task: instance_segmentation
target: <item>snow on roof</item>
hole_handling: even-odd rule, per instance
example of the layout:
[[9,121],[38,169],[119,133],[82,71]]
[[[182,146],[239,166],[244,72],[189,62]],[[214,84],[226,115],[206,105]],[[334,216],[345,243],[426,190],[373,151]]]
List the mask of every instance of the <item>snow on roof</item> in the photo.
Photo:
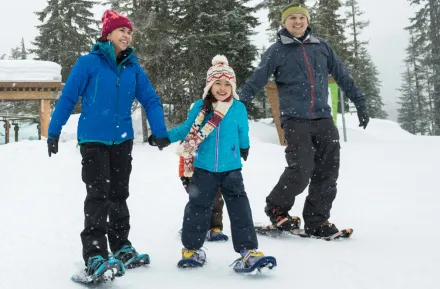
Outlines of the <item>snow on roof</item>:
[[56,63],[48,61],[34,60],[0,60],[0,82],[61,82],[61,66]]

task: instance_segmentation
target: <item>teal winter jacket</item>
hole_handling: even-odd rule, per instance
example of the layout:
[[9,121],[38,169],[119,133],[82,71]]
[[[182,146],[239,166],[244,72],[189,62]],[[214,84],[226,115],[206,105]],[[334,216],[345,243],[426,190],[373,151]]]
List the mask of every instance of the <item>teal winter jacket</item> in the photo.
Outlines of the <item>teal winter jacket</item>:
[[[233,103],[225,116],[220,123],[199,146],[197,153],[194,159],[194,167],[206,170],[212,172],[224,172],[242,168],[240,148],[244,149],[249,148],[249,129],[247,112],[244,104],[237,100],[233,99]],[[191,129],[191,127],[202,108],[203,100],[197,100],[190,110],[187,118],[183,124],[169,131],[168,136],[171,142],[183,141]],[[213,113],[211,112],[205,116],[202,126],[207,122]]]

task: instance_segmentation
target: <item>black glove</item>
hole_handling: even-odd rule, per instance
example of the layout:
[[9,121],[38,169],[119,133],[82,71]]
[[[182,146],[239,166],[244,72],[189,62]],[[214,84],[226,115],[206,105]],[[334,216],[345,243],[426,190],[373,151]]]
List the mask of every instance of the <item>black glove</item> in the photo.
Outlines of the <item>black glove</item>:
[[150,135],[148,139],[148,143],[152,146],[156,146],[161,150],[171,144],[170,139],[169,141],[168,137],[162,138],[157,138],[153,135]]
[[249,152],[249,148],[245,148],[247,149],[240,148],[240,152],[241,156],[245,162],[246,161],[247,161],[248,156]]
[[48,152],[50,158],[51,156],[52,153],[55,154],[58,152],[58,147],[59,137],[55,135],[49,135],[48,140],[47,138]]
[[191,180],[191,178],[187,177],[182,177],[180,178],[182,183],[182,184],[188,194],[188,186]]
[[363,127],[365,129],[367,126],[369,122],[369,116],[367,110],[368,109],[364,106],[359,106],[361,107],[357,107],[357,113],[359,121],[359,127]]

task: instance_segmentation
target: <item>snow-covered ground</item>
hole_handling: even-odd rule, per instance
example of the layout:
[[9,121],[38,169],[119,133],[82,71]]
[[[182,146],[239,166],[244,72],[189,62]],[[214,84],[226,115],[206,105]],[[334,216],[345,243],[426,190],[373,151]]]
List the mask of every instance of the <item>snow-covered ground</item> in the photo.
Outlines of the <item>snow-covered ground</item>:
[[[351,239],[333,242],[297,238],[289,236],[277,239],[259,237],[260,248],[265,254],[277,257],[278,267],[268,276],[238,276],[228,265],[238,256],[233,250],[231,241],[224,243],[205,243],[208,261],[204,268],[184,271],[177,268],[181,247],[179,232],[187,196],[177,177],[177,158],[174,145],[161,151],[140,142],[140,129],[136,128],[138,140],[134,148],[129,204],[132,217],[131,240],[138,251],[150,253],[152,263],[149,267],[132,270],[106,287],[130,289],[157,288],[299,288],[304,289],[341,288],[360,289],[399,288],[439,288],[438,276],[440,252],[437,242],[440,236],[437,219],[440,209],[440,190],[438,184],[440,156],[440,138],[409,135],[394,122],[372,119],[366,131],[357,127],[356,115],[347,115],[348,142],[341,141],[341,166],[337,197],[332,212],[331,220],[340,228],[353,227],[354,233]],[[72,116],[64,131],[57,155],[49,159],[45,141],[26,141],[0,146],[1,199],[0,204],[1,236],[0,288],[70,289],[82,287],[70,281],[71,274],[82,268],[80,234],[83,224],[83,203],[86,192],[81,177],[81,157],[75,140],[77,116]],[[264,212],[265,198],[277,181],[285,166],[283,147],[279,146],[275,127],[266,120],[251,123],[251,147],[248,161],[244,163],[243,174],[255,222],[267,222]],[[301,194],[291,214],[300,216],[305,194]],[[225,233],[230,234],[229,219],[225,217]]]

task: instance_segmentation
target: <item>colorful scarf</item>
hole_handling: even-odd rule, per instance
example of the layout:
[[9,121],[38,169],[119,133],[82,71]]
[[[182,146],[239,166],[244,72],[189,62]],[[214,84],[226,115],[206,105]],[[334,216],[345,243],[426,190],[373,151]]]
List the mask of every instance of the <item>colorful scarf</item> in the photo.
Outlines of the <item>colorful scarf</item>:
[[197,116],[188,134],[183,142],[177,147],[177,153],[180,157],[179,173],[179,177],[192,177],[194,169],[193,165],[195,156],[197,153],[199,146],[206,138],[219,124],[226,114],[233,102],[232,98],[228,101],[213,103],[214,112],[206,124],[202,128],[202,124],[207,112],[207,108],[204,107]]

